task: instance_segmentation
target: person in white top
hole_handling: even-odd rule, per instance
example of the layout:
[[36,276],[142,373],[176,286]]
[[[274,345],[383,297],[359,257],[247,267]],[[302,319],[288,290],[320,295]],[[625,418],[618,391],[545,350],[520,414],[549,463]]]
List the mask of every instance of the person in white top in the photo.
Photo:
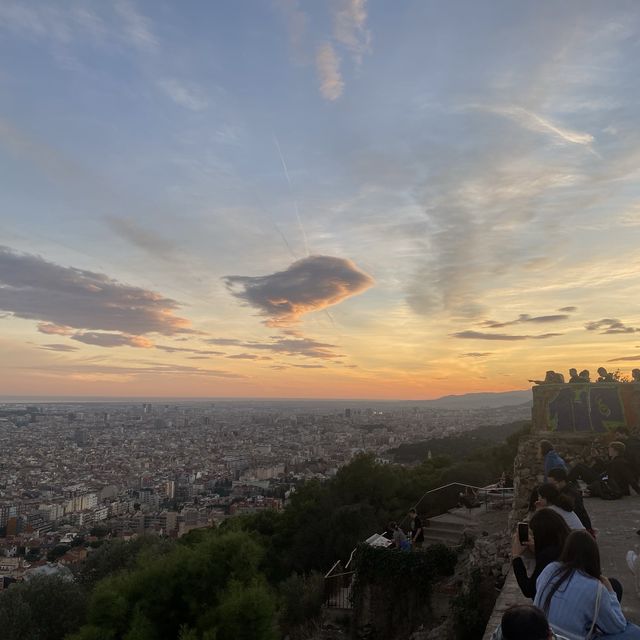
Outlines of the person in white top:
[[571,530],[584,530],[585,528],[579,518],[573,510],[573,505],[571,497],[560,492],[557,487],[549,483],[545,483],[538,488],[538,499],[535,503],[536,510],[544,508],[550,508],[561,516]]

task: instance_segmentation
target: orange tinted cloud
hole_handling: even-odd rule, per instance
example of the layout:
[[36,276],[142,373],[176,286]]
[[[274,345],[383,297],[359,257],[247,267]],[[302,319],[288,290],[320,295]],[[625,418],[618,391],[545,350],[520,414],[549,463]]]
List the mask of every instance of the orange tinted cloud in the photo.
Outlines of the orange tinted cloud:
[[269,326],[284,327],[298,322],[303,315],[335,305],[348,298],[363,292],[374,284],[373,278],[356,267],[352,261],[336,257],[316,255],[301,259],[290,265],[286,270],[263,276],[228,276],[223,279],[233,295],[260,311],[261,315],[266,316],[265,324]]

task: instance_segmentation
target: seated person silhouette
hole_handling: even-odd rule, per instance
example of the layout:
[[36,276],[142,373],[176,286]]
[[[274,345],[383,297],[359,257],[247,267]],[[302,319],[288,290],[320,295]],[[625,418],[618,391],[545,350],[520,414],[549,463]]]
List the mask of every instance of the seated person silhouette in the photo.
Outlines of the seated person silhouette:
[[604,367],[600,367],[596,370],[599,375],[597,381],[598,383],[615,382],[613,374],[608,372]]

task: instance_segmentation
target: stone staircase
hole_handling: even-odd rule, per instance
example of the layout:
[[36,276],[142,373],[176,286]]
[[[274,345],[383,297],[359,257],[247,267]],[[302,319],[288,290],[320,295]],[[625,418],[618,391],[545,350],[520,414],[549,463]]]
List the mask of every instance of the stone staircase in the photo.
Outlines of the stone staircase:
[[473,517],[468,517],[459,510],[452,510],[444,514],[426,520],[424,531],[425,535],[424,545],[427,546],[433,544],[444,544],[448,546],[456,546],[462,543],[464,532],[475,533],[477,530],[477,523]]

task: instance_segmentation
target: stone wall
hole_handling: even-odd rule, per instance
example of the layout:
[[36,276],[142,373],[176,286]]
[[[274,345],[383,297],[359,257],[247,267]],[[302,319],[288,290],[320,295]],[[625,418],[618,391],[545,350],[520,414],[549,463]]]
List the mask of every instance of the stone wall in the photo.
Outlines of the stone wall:
[[495,577],[496,584],[501,584],[508,574],[511,567],[510,559],[511,545],[511,538],[503,532],[477,537],[469,556],[469,566],[470,570],[479,569],[484,573]]
[[543,462],[539,452],[539,444],[542,439],[549,439],[554,445],[555,449],[570,467],[579,461],[591,465],[598,457],[606,460],[608,443],[612,438],[607,434],[583,433],[568,434],[552,433],[539,433],[534,435],[522,437],[519,443],[518,451],[514,463],[514,500],[512,512],[510,519],[510,528],[526,514],[530,495],[534,487],[543,482]]

